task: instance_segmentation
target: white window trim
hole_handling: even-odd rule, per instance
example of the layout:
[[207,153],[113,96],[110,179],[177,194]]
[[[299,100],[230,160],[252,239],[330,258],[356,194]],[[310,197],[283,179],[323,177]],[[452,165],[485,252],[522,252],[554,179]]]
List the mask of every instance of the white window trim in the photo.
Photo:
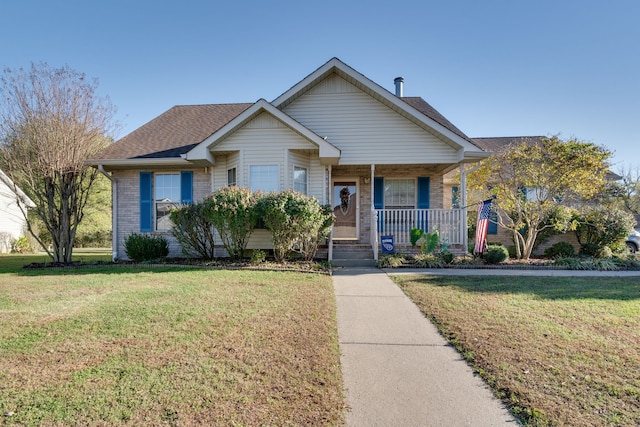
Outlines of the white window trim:
[[235,177],[236,181],[234,185],[239,187],[239,181],[238,183],[239,175],[239,169],[236,163],[232,165],[227,167],[226,172],[225,182],[225,186],[228,187],[230,186],[228,179],[228,175],[230,170],[235,169]]
[[[171,226],[167,229],[158,229],[158,203],[169,203],[167,202],[159,202],[157,199],[157,183],[156,178],[160,175],[178,175],[178,178],[180,178],[180,172],[170,171],[162,171],[158,172],[152,172],[152,196],[153,210],[152,214],[153,228],[154,232],[161,233],[171,233]],[[177,201],[170,201],[176,206],[181,205],[180,196]],[[180,180],[178,184],[178,188],[180,191]]]
[[293,174],[292,179],[292,186],[293,190],[298,191],[295,187],[296,183],[295,179],[295,175],[296,169],[304,169],[305,171],[305,190],[304,194],[308,196],[309,192],[309,167],[296,164],[294,164],[292,174]]
[[417,178],[410,178],[398,177],[396,178],[385,178],[385,184],[384,182],[385,188],[389,181],[413,181],[414,185],[413,205],[411,207],[407,206],[401,207],[388,203],[387,198],[386,191],[383,191],[384,203],[384,207],[393,206],[388,209],[416,209],[418,202],[418,196],[417,192],[418,192]]

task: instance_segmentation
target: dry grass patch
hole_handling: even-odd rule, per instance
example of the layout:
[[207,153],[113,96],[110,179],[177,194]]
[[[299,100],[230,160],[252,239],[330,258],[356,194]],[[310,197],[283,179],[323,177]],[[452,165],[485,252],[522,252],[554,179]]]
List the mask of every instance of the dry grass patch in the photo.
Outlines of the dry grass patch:
[[459,350],[517,415],[528,425],[566,425],[579,426],[618,425],[623,426],[640,425],[640,281],[636,278],[468,277],[394,276],[394,278],[424,313],[434,321],[441,331]]
[[0,394],[0,415],[10,412],[2,421],[8,424],[33,425],[336,425],[342,423],[343,402],[334,300],[330,276],[285,272],[187,270],[120,267],[85,270],[0,273]]

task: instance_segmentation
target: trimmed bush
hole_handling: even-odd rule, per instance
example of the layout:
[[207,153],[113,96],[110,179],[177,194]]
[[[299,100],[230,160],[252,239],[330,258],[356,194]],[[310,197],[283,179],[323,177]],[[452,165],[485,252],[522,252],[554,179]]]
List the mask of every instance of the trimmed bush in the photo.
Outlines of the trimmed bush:
[[503,262],[509,258],[509,254],[507,249],[503,246],[494,245],[490,245],[482,255],[482,258],[489,264],[497,264]]
[[[634,216],[630,213],[618,208],[614,208],[607,206],[591,207],[588,211],[582,213],[574,218],[578,225],[575,232],[579,243],[584,246],[588,244],[597,245],[599,249],[605,246],[617,249],[622,249],[624,242],[636,223]],[[597,254],[596,248],[588,248],[593,251],[593,255]]]
[[547,258],[570,257],[574,255],[575,253],[574,247],[570,243],[561,241],[561,242],[556,243],[544,251],[544,256]]
[[594,243],[582,243],[581,246],[579,254],[592,257],[596,257],[602,247],[601,245]]
[[241,259],[248,243],[249,238],[253,231],[257,221],[256,205],[257,197],[247,188],[233,187],[223,187],[204,200],[203,215],[216,229],[220,236],[222,243],[232,259]]
[[169,252],[168,243],[166,239],[162,236],[157,236],[145,234],[132,233],[124,239],[125,252],[130,259],[136,262],[145,262],[162,259],[166,258]]
[[277,262],[284,262],[291,251],[298,252],[306,260],[312,260],[315,256],[319,242],[327,236],[334,219],[333,213],[330,208],[321,206],[316,199],[291,190],[278,193],[269,193],[259,198],[257,205],[257,210],[265,225],[272,233],[274,252],[274,257]]
[[199,203],[178,207],[171,210],[169,215],[173,225],[171,232],[181,246],[183,255],[189,257],[195,254],[200,258],[210,260],[214,260],[214,230],[212,225],[204,214],[207,204],[211,200],[206,200]]

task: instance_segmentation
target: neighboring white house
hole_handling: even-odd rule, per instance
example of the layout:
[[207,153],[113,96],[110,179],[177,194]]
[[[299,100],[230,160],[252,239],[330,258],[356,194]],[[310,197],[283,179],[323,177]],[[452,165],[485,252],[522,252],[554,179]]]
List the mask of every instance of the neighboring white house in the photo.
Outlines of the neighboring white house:
[[21,200],[24,208],[30,207],[34,206],[33,202],[21,191],[5,173],[0,170],[0,253],[7,253],[11,251],[11,244],[12,240],[23,236],[25,232],[26,222],[17,200]]

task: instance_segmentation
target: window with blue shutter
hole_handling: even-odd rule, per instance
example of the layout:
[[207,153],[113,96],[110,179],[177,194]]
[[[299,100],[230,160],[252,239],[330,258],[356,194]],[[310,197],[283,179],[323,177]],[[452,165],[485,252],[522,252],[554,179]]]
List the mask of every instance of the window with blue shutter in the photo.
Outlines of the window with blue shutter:
[[[193,171],[183,171],[178,174],[176,173],[170,174],[164,173],[155,175],[151,172],[140,172],[140,232],[165,231],[171,230],[171,223],[169,217],[170,209],[178,204],[189,204],[193,203]],[[154,210],[156,224],[154,225]]]
[[153,205],[152,172],[140,172],[140,232],[149,232],[153,231]]

